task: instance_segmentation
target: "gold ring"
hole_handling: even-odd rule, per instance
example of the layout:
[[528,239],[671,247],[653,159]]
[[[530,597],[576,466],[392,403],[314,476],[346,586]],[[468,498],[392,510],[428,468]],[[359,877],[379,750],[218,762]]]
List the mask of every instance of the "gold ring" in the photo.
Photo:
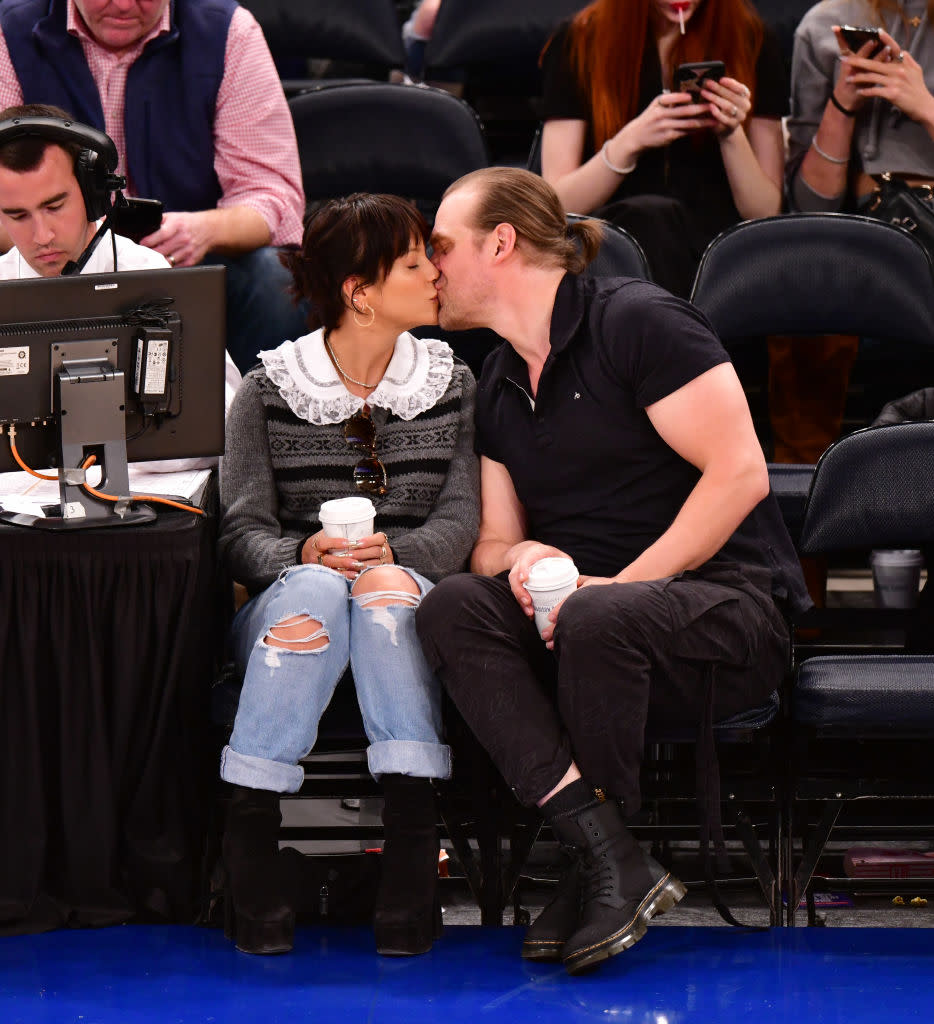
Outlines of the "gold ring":
[[167,255],[167,261],[169,262],[170,266],[174,266],[176,262],[175,257],[172,255]]
[[381,552],[380,561],[384,563],[387,559],[387,545],[384,543],[381,547]]
[[317,556],[317,564],[322,565],[323,565],[323,553],[319,552]]
[[897,55],[895,59],[900,63],[904,61],[904,52],[900,51]]
[[735,119],[738,115],[738,108],[735,104],[732,108],[731,116]]
[[311,544],[312,542],[313,547],[316,552],[320,550],[317,544],[317,535],[313,535],[311,539]]

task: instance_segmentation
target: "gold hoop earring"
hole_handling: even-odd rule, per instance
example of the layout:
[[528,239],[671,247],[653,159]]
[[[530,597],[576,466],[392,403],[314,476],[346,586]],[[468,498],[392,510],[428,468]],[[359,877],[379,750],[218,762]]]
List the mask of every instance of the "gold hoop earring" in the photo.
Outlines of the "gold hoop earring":
[[[353,311],[353,317],[354,321],[358,327],[365,328],[372,326],[375,321],[376,315],[375,310],[371,307],[369,303],[365,303],[363,311],[357,310],[355,306],[352,307]],[[359,318],[359,312],[368,312],[370,317],[367,322],[362,322]]]

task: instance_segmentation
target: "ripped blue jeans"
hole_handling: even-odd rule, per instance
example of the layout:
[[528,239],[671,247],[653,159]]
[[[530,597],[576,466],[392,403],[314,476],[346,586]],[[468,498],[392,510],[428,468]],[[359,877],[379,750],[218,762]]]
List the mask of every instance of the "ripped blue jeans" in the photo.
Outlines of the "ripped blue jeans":
[[[314,747],[320,720],[349,662],[367,736],[369,771],[376,777],[389,773],[445,779],[451,776],[451,750],[442,742],[440,686],[424,658],[414,625],[415,609],[433,584],[413,571],[397,566],[418,585],[419,594],[388,590],[351,596],[352,582],[330,568],[310,564],[285,570],[276,582],[244,605],[233,619],[231,637],[235,658],[244,680],[232,735],[221,756],[221,777],[230,783],[279,792],[297,792],[305,775],[298,761]],[[309,620],[303,643],[326,636],[326,643],[316,649],[290,650],[265,643],[281,622],[298,617]],[[393,604],[374,605],[373,601],[391,597]]]

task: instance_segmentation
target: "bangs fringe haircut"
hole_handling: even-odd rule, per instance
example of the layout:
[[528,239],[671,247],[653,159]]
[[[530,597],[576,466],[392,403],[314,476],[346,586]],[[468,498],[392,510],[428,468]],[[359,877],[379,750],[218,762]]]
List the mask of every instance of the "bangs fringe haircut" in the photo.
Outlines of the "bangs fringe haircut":
[[347,310],[342,288],[347,277],[360,277],[359,288],[378,283],[387,276],[396,260],[407,254],[414,242],[427,243],[429,228],[425,219],[415,206],[400,197],[383,194],[357,193],[322,204],[309,218],[305,226],[301,250],[280,254],[280,260],[293,276],[290,292],[295,299],[307,299],[311,307],[309,325],[311,329],[322,327],[329,331],[337,327]]

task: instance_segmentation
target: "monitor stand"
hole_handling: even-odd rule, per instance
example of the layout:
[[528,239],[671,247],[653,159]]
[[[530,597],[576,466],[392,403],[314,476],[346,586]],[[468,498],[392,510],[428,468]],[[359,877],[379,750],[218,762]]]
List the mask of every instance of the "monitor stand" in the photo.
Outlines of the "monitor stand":
[[[51,371],[54,409],[58,425],[58,451],[60,503],[59,514],[45,517],[6,511],[0,512],[0,519],[17,525],[55,531],[137,525],[155,520],[155,513],[147,507],[131,508],[126,449],[126,389],[124,375],[116,366],[117,339],[104,339],[53,344]],[[86,474],[80,467],[91,453],[102,470],[102,480],[96,489],[108,494],[122,496],[116,502],[99,499],[91,495],[81,486]]]

